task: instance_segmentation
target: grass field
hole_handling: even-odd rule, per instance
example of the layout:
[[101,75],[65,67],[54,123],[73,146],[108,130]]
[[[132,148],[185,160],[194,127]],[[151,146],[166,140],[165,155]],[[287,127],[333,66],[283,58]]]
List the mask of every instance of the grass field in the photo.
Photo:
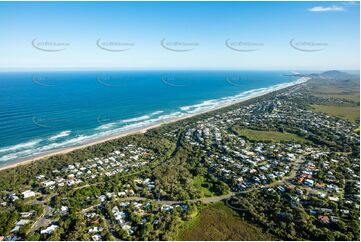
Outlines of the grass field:
[[336,116],[339,117],[344,118],[352,122],[358,122],[360,115],[360,107],[358,106],[354,107],[342,106],[320,105],[312,105],[315,111],[320,112],[322,112],[332,116]]
[[343,82],[335,83],[322,83],[317,85],[313,85],[311,91],[312,89],[312,94],[316,96],[329,98],[344,99],[350,100],[355,102],[359,102],[360,100],[359,83],[359,81],[352,81],[354,82],[346,83],[341,83]]
[[197,189],[202,193],[202,197],[210,197],[215,195],[214,193],[207,188],[207,184],[208,184],[204,176],[195,176],[193,180],[193,186]]
[[356,102],[358,102],[360,101],[360,97],[359,93],[316,93],[315,96],[323,97],[327,98],[344,99]]
[[[339,82],[340,83],[322,84],[313,86],[312,90],[312,94],[316,96],[330,98],[340,99],[344,99],[360,103],[360,97],[359,86],[356,81],[347,84]],[[312,105],[314,111],[322,112],[327,114],[331,116],[335,116],[343,118],[348,120],[352,122],[359,122],[360,112],[360,106],[346,106],[324,105]]]
[[[342,99],[351,100],[349,101],[359,102],[360,100],[360,95],[359,91],[354,91],[349,89],[341,88],[343,87],[319,85],[321,86],[317,86],[312,89],[312,94],[316,96],[328,98]],[[356,90],[358,89],[355,86]]]
[[289,133],[285,132],[267,131],[262,131],[247,129],[236,128],[236,132],[241,136],[245,137],[250,140],[255,141],[267,141],[278,142],[285,141],[302,142],[306,142],[306,140],[305,139],[294,134]]
[[193,240],[197,241],[202,240],[208,241],[221,240],[274,240],[275,238],[271,235],[264,232],[259,228],[248,223],[239,217],[237,213],[228,207],[222,202],[216,202],[218,203],[212,204],[205,208],[196,216],[191,220],[185,223],[176,236],[174,240]]

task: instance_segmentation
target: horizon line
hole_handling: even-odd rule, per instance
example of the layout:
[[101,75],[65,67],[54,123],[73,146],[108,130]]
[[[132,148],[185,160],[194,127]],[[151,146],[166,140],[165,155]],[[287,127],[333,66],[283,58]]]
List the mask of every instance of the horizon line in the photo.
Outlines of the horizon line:
[[233,68],[217,67],[209,68],[211,67],[189,68],[185,67],[175,68],[131,68],[122,68],[112,67],[108,68],[96,67],[88,67],[80,68],[76,67],[72,68],[67,67],[65,68],[34,68],[28,67],[30,68],[0,68],[0,72],[13,72],[18,71],[18,72],[41,71],[55,71],[53,72],[60,71],[327,71],[331,70],[346,71],[355,71],[360,72],[360,69],[355,69],[333,68],[326,68],[318,69],[320,68],[313,69],[299,68],[301,69],[293,68],[289,68],[285,69],[281,68],[270,69],[266,68],[262,69],[263,68]]

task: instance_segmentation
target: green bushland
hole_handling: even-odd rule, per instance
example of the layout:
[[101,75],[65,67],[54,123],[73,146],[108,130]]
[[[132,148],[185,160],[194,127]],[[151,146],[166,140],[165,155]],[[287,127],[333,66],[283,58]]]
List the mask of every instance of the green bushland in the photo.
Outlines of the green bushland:
[[201,196],[204,197],[210,197],[216,195],[210,190],[209,185],[209,184],[204,176],[197,176],[193,178],[193,187],[194,187],[201,192]]
[[352,122],[356,122],[359,120],[360,116],[360,107],[358,106],[344,106],[326,105],[312,105],[315,111],[325,113],[329,115],[334,116],[340,117],[348,120]]
[[305,139],[294,134],[289,133],[285,132],[269,131],[264,131],[248,129],[244,129],[236,127],[235,130],[237,134],[246,138],[253,141],[262,141],[281,142],[285,142],[289,141],[296,142],[306,142],[306,140]]
[[340,99],[344,99],[355,102],[359,102],[360,100],[360,95],[359,91],[354,91],[359,89],[356,88],[358,87],[350,88],[346,88],[342,86],[333,85],[327,84],[329,85],[322,85],[314,86],[312,89],[312,94],[319,97],[330,98]]
[[189,221],[185,222],[178,232],[174,237],[175,240],[185,240],[190,241],[194,240],[197,241],[202,240],[206,241],[225,240],[274,240],[275,238],[271,235],[262,231],[261,229],[245,221],[234,211],[222,202],[217,202],[206,207],[200,211],[200,213]]

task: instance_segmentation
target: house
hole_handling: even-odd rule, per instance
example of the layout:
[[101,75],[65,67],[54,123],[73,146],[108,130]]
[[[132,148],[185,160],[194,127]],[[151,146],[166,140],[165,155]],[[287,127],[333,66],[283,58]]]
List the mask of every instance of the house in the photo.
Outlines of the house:
[[22,238],[17,237],[17,236],[12,234],[12,235],[7,236],[5,239],[5,241],[17,241],[21,239]]
[[317,211],[316,210],[312,210],[311,208],[310,213],[312,215],[316,215],[317,213]]
[[106,196],[105,195],[101,195],[100,197],[99,195],[99,199],[101,202],[105,202],[106,200]]
[[56,184],[55,181],[44,181],[43,183],[44,187],[48,187],[52,186]]
[[337,197],[329,197],[329,200],[335,202],[339,202],[339,198]]
[[333,210],[328,208],[321,208],[319,209],[322,213],[331,214],[333,213]]
[[16,222],[16,224],[14,225],[21,226],[22,226],[30,222],[30,220],[22,219],[20,221]]
[[88,233],[96,233],[101,232],[104,230],[102,229],[104,228],[100,227],[95,226],[95,227],[89,229]]
[[107,198],[112,199],[110,198],[114,197],[114,193],[108,192],[107,191],[106,196]]
[[331,221],[334,223],[338,223],[339,222],[339,218],[335,216],[331,216]]
[[45,229],[40,231],[41,234],[49,234],[53,233],[58,226],[56,225],[53,225],[49,226],[49,227]]
[[36,195],[35,192],[31,191],[32,190],[28,190],[22,193],[24,199],[28,198],[33,197]]
[[17,232],[19,231],[20,227],[21,226],[16,225],[10,232],[12,233]]
[[318,197],[322,199],[326,197],[326,193],[321,193],[321,191],[318,195]]
[[92,236],[93,241],[101,241],[102,239],[100,235],[96,234]]
[[161,210],[163,211],[163,210],[168,212],[172,210],[173,210],[174,207],[173,206],[164,204],[164,205],[161,206]]
[[126,231],[130,234],[133,234],[135,232],[133,231],[131,226],[127,224],[123,224],[122,223],[121,228]]
[[67,206],[61,206],[60,211],[62,213],[67,213],[69,209]]
[[45,176],[43,175],[39,175],[35,177],[37,178],[35,179],[40,180],[45,178]]
[[27,218],[31,217],[34,213],[32,212],[21,212],[20,215],[22,218]]
[[118,196],[121,197],[126,195],[126,192],[121,191],[123,192],[118,192]]
[[129,195],[134,195],[135,194],[133,190],[132,189],[128,189],[127,191],[126,189],[126,193]]
[[280,186],[278,186],[277,189],[281,192],[285,192],[286,191],[284,187]]
[[350,214],[349,210],[345,209],[340,209],[341,213],[344,215],[349,215]]
[[297,194],[301,196],[303,195],[303,191],[301,189],[297,188],[296,191]]
[[71,170],[75,169],[75,166],[73,165],[68,165],[68,169]]
[[330,223],[330,220],[328,216],[326,215],[320,215],[319,214],[318,219],[321,223],[328,224]]
[[311,179],[306,179],[304,182],[305,185],[312,187],[314,186],[314,181]]
[[19,199],[19,197],[14,194],[9,194],[9,199],[13,202]]
[[122,212],[117,211],[119,212],[114,212],[114,216],[115,220],[119,221],[123,220],[126,216],[126,214],[125,213],[121,211]]

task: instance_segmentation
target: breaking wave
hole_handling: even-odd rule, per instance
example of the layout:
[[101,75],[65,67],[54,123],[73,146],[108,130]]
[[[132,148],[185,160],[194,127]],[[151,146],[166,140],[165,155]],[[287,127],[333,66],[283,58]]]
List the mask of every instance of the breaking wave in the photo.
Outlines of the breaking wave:
[[8,152],[10,151],[14,151],[26,148],[29,148],[34,146],[41,142],[41,139],[38,139],[24,143],[19,144],[12,146],[10,146],[0,149],[0,153]]
[[[7,162],[13,160],[24,158],[63,148],[70,147],[86,143],[96,139],[138,130],[162,123],[190,116],[218,108],[261,95],[287,87],[305,82],[310,78],[303,78],[297,79],[297,81],[275,85],[267,88],[261,88],[243,92],[233,96],[225,97],[218,99],[207,100],[201,103],[193,105],[179,107],[178,111],[174,111],[164,115],[164,111],[157,111],[150,114],[138,117],[120,120],[115,122],[109,122],[90,130],[87,130],[88,134],[75,134],[69,130],[63,131],[47,139],[38,139],[16,145],[5,147],[0,149],[0,162]],[[69,138],[58,142],[55,142],[62,138]]]
[[69,136],[71,133],[71,131],[69,130],[65,131],[63,131],[58,134],[51,137],[48,139],[51,141],[57,140],[57,139]]

